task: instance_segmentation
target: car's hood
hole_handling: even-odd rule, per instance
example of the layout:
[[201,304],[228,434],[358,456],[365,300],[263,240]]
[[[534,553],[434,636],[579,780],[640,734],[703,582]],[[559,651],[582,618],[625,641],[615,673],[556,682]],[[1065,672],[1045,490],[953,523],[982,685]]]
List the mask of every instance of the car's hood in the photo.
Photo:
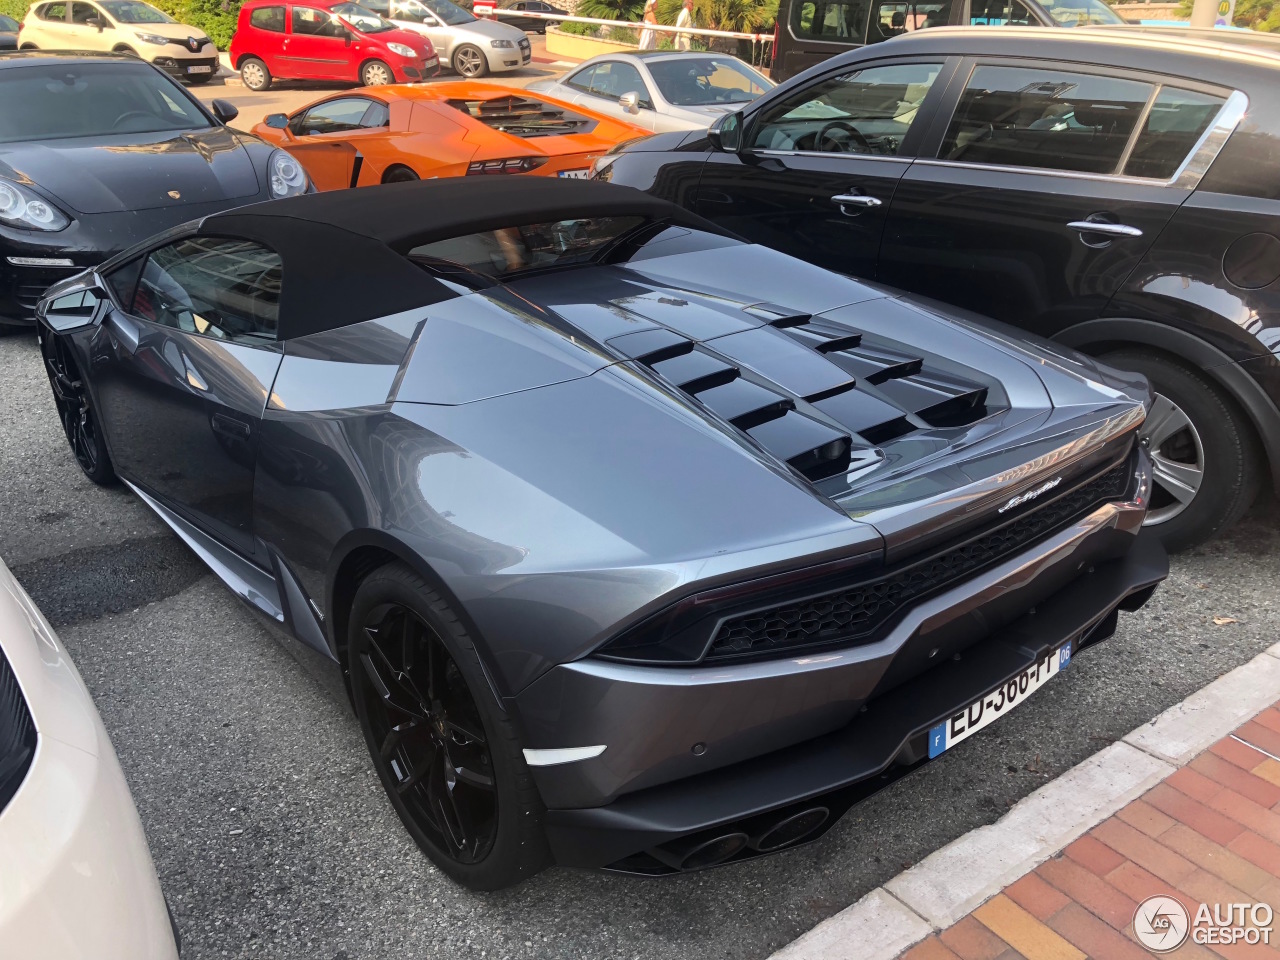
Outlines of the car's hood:
[[90,214],[144,210],[183,204],[207,203],[255,196],[261,188],[251,159],[238,135],[222,125],[201,130],[21,143],[0,144],[0,176],[31,182],[73,213]]
[[460,36],[468,36],[472,38],[497,39],[507,39],[516,42],[527,39],[524,31],[509,24],[485,18],[478,18],[472,22],[451,26],[446,29],[454,31]]

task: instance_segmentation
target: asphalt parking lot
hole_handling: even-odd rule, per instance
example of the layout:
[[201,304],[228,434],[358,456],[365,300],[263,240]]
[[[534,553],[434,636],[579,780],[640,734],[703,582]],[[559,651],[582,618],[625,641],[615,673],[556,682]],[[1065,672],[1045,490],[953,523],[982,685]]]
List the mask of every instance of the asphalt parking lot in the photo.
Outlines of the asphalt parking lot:
[[416,851],[386,802],[369,764],[355,721],[144,507],[121,489],[100,490],[81,477],[57,424],[34,337],[9,334],[0,344],[0,553],[59,630],[98,704],[133,790],[161,879],[183,935],[185,958],[594,958],[760,958],[953,838],[1000,816],[1015,800],[1278,640],[1277,574],[1280,570],[1280,508],[1268,498],[1227,537],[1174,560],[1172,578],[1141,613],[1123,616],[1117,636],[1086,653],[1020,710],[855,810],[815,845],[754,863],[661,881],[553,869],[502,894],[476,895],[452,886]]

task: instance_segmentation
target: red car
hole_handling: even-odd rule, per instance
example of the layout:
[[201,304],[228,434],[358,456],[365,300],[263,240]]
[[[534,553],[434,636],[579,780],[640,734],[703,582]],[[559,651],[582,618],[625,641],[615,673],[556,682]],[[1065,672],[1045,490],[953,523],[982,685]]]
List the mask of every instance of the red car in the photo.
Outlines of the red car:
[[307,4],[274,0],[249,0],[241,7],[236,31],[229,47],[230,58],[248,90],[266,91],[274,79],[297,79],[359,82],[371,86],[426,79],[439,73],[438,57],[429,39],[419,34],[403,30],[355,3],[324,0]]

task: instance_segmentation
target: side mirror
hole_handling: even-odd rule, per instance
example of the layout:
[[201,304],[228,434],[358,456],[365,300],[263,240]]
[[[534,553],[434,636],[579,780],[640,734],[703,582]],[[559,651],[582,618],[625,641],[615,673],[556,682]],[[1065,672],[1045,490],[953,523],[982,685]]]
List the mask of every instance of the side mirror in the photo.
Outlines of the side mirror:
[[623,94],[618,101],[619,105],[629,113],[637,113],[639,109],[639,94],[633,91]]
[[99,33],[103,32],[105,28],[105,23],[100,17],[90,17],[85,21],[87,25],[96,27]]
[[37,309],[37,315],[54,330],[64,332],[89,326],[95,322],[101,306],[107,302],[107,294],[98,287],[88,287],[41,302]]
[[742,116],[740,112],[734,112],[719,117],[712,123],[708,131],[708,139],[714,149],[725,152],[736,153],[742,148]]
[[210,103],[211,110],[216,118],[223,124],[227,124],[234,120],[238,115],[239,111],[235,105],[224,99],[215,99]]
[[263,121],[268,128],[287,130],[289,123],[289,119],[287,115],[283,113],[274,113],[266,116]]

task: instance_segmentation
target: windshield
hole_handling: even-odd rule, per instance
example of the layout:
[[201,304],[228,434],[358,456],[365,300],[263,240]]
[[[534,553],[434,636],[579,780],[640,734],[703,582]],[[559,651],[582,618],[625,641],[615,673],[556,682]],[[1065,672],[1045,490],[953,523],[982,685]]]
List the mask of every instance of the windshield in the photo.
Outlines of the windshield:
[[775,85],[735,58],[726,57],[684,57],[649,61],[647,65],[657,87],[667,101],[678,106],[697,106],[751,102]]
[[1102,0],[1041,0],[1042,4],[1058,24],[1068,27],[1101,24],[1123,24],[1127,22]]
[[0,112],[0,143],[151,133],[208,128],[212,123],[181,88],[149,65],[135,62],[85,63],[66,61],[53,64],[12,68],[0,72],[0,101],[6,105]]
[[0,32],[8,32],[17,33],[19,25],[18,22],[4,15],[0,15]]
[[100,0],[100,5],[116,22],[130,24],[176,23],[176,21],[158,9],[138,0]]
[[393,0],[391,7],[391,18],[405,20],[418,23],[431,22],[431,13],[446,25],[452,26],[473,22],[478,18],[447,0],[398,0]]
[[338,14],[358,31],[367,34],[374,34],[397,29],[394,25],[372,11],[355,3],[339,3],[330,8],[331,12]]
[[491,230],[430,243],[411,249],[410,258],[430,268],[440,261],[457,264],[477,273],[498,278],[526,271],[567,266],[589,262],[615,240],[646,222],[642,217],[602,217],[589,219],[575,219]]

